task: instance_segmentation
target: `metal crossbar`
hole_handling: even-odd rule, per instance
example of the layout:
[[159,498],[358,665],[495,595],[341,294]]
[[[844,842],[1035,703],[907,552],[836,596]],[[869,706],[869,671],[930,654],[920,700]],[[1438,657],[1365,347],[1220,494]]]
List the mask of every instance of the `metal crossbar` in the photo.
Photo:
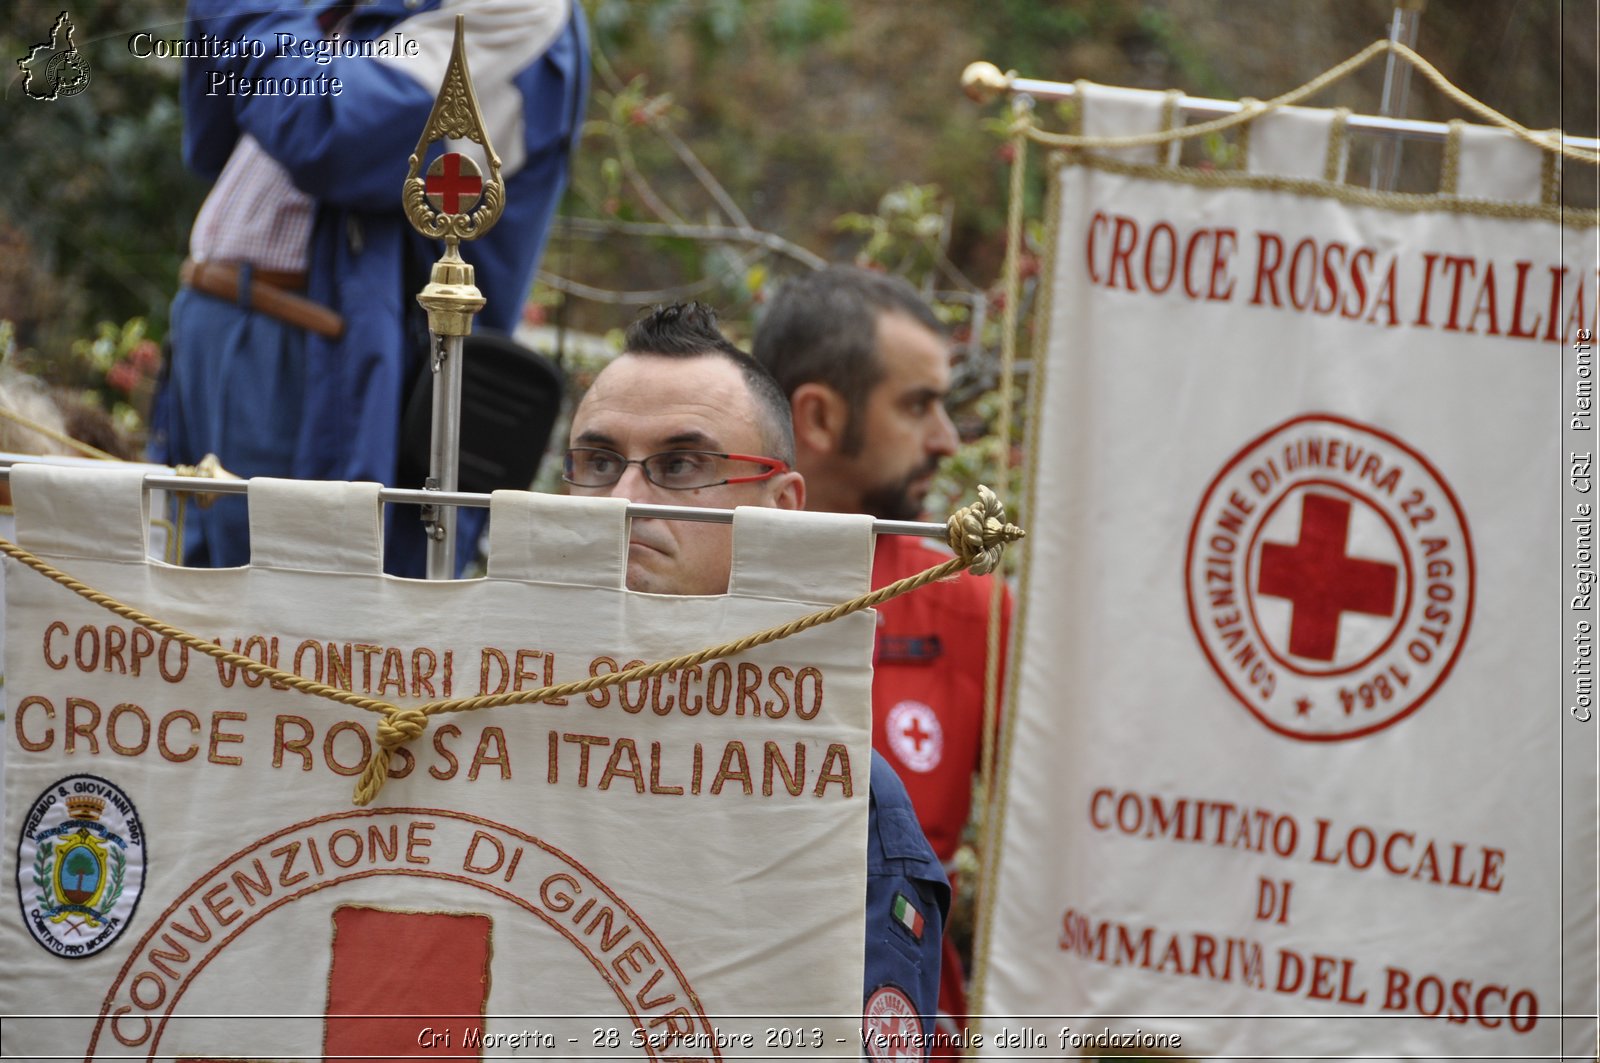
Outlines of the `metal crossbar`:
[[[151,470],[144,477],[144,487],[150,490],[231,495],[248,495],[250,481],[246,479],[211,479],[177,475],[169,467],[157,465],[134,466]],[[489,494],[382,487],[379,494],[380,501],[389,504],[428,504],[463,507],[487,508],[490,504]],[[734,510],[630,503],[626,511],[629,519],[665,519],[721,524],[732,524]],[[875,535],[905,535],[944,540],[948,533],[947,525],[940,523],[875,519],[872,527]],[[28,463],[105,468],[106,462],[66,457],[28,455],[0,452],[0,483],[9,483],[12,465]]]
[[[1440,142],[1447,140],[1449,129],[1447,123],[1371,115],[1352,114],[1348,121],[1348,130],[1401,139]],[[1039,100],[1061,100],[1076,97],[1075,84],[1011,76],[998,75],[1005,78],[1004,91],[1014,95],[1026,95]],[[1234,100],[1224,100],[1184,95],[1179,103],[1187,115],[1204,118],[1214,118],[1238,113],[1246,105]],[[1600,150],[1600,139],[1575,137],[1562,134],[1563,145],[1588,150]]]

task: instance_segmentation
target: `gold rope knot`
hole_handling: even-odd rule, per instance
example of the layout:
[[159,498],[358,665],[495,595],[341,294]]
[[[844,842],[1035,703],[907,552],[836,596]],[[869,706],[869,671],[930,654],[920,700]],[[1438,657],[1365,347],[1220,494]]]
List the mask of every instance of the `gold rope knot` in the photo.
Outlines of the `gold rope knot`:
[[428,716],[421,709],[411,708],[397,710],[386,715],[380,721],[377,727],[377,737],[379,746],[388,749],[393,749],[423,734],[428,726]]
[[1006,522],[1004,505],[986,485],[978,485],[979,500],[954,512],[947,522],[947,543],[973,574],[980,575],[988,574],[999,565],[1005,546],[1024,537],[1024,530]]
[[362,772],[355,791],[355,804],[365,806],[376,796],[386,782],[391,751],[422,735],[428,727],[428,715],[419,708],[407,708],[387,712],[376,727],[377,746]]
[[[215,479],[238,480],[238,476],[230,472],[222,466],[220,459],[213,453],[207,453],[197,465],[176,465],[173,470],[176,476]],[[192,500],[202,509],[209,509],[220,496],[211,492],[197,492]]]
[[429,702],[413,708],[403,708],[314,681],[230,651],[107,596],[1,537],[0,554],[7,555],[99,606],[186,647],[301,692],[382,714],[376,733],[376,746],[364,767],[355,790],[355,804],[366,807],[385,785],[393,752],[426,732],[430,716],[507,705],[546,702],[663,674],[741,653],[872,607],[968,568],[982,575],[997,567],[1005,545],[1023,538],[1023,530],[1006,522],[1004,507],[988,487],[979,486],[979,501],[956,512],[947,523],[947,542],[958,556],[858,597],[735,640],[669,659],[535,690]]

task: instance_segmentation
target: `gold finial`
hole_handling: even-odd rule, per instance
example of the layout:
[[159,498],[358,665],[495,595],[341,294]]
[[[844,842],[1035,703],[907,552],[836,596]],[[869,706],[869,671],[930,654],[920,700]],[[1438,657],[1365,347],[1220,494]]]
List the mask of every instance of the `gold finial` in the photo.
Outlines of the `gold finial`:
[[[175,465],[174,470],[176,476],[217,479],[236,480],[241,478],[222,467],[219,457],[213,453],[207,453],[197,465]],[[192,495],[183,491],[185,497],[190,497],[202,509],[209,509],[221,495],[209,492],[197,492]]]
[[[490,144],[468,69],[464,41],[464,16],[457,15],[452,53],[434,106],[410,161],[402,198],[409,219],[418,232],[450,242],[480,237],[497,222],[505,202],[500,159]],[[425,178],[421,173],[421,162],[429,145],[440,139],[469,140],[482,146],[490,171],[486,181],[472,158],[451,151],[432,163]]]
[[1026,531],[1007,522],[1004,505],[990,488],[980,484],[977,488],[980,500],[955,512],[947,521],[947,543],[960,559],[967,562],[973,575],[985,575],[1000,565],[1005,546],[1025,537]]
[[[500,159],[489,142],[467,64],[464,37],[464,16],[457,14],[452,52],[436,101],[411,157],[402,195],[407,217],[422,235],[446,241],[445,253],[432,269],[429,283],[417,297],[429,314],[429,329],[437,336],[466,336],[472,332],[472,318],[486,303],[475,283],[474,268],[459,257],[458,242],[482,236],[497,222],[505,203]],[[428,146],[440,139],[469,140],[481,146],[490,170],[486,180],[472,157],[449,151],[431,164],[425,178],[419,171]]]
[[963,89],[970,98],[981,104],[986,104],[1009,89],[1015,74],[1011,72],[1002,73],[996,65],[986,61],[978,61],[970,64],[964,70],[961,80]]

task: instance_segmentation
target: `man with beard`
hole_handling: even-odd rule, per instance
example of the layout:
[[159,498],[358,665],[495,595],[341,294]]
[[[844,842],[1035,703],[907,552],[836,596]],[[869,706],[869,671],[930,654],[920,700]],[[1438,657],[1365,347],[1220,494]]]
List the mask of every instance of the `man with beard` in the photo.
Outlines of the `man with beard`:
[[[759,323],[752,352],[778,381],[791,401],[796,447],[795,468],[805,476],[810,510],[868,513],[883,519],[918,520],[936,468],[957,448],[958,436],[943,404],[950,385],[950,347],[938,319],[903,278],[836,265],[789,282],[780,288]],[[880,605],[874,680],[874,747],[888,759],[906,784],[924,831],[949,872],[967,822],[982,748],[990,578],[963,575]],[[951,556],[925,539],[886,535],[876,545],[872,583],[876,588],[924,570]],[[967,1005],[959,955],[947,938],[939,1011],[963,1024]],[[1010,621],[1009,595],[1002,611],[1002,641]]]
[[[711,310],[694,303],[660,308],[633,324],[626,333],[623,353],[598,374],[573,415],[563,477],[574,495],[621,497],[640,503],[717,508],[764,506],[783,509],[803,509],[807,485],[793,468],[794,444],[786,398],[766,370],[721,335]],[[941,930],[950,895],[939,862],[919,828],[904,787],[880,755],[873,753],[868,805],[864,1029],[872,1036],[913,1015],[921,1020],[924,1045],[931,1038],[939,981]],[[732,531],[729,525],[673,520],[630,520],[626,584],[630,591],[689,595],[726,594],[732,562]]]

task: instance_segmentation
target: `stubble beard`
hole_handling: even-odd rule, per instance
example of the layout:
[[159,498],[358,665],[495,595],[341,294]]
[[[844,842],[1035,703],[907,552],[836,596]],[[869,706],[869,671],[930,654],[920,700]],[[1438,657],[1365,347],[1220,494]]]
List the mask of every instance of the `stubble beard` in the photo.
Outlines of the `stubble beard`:
[[919,520],[923,513],[923,504],[926,494],[926,485],[919,490],[915,486],[918,480],[925,481],[935,473],[940,463],[939,457],[934,457],[897,480],[876,486],[864,492],[861,501],[862,511],[879,519],[907,521]]

